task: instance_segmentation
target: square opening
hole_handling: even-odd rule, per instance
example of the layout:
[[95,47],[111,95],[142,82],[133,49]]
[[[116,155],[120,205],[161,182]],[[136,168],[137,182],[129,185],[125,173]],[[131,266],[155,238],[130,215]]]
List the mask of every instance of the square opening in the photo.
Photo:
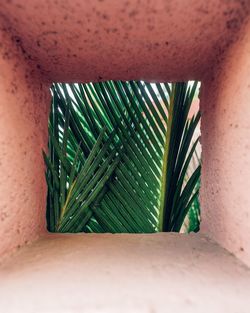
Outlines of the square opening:
[[46,177],[48,187],[47,206],[47,225],[50,232],[75,233],[79,232],[116,233],[151,233],[160,231],[189,232],[198,232],[200,221],[199,189],[200,181],[201,154],[199,122],[200,118],[198,94],[199,94],[200,82],[172,83],[150,83],[142,81],[107,81],[98,83],[72,84],[56,83],[51,86],[52,103],[49,121],[49,136],[48,153],[43,153],[47,168]]

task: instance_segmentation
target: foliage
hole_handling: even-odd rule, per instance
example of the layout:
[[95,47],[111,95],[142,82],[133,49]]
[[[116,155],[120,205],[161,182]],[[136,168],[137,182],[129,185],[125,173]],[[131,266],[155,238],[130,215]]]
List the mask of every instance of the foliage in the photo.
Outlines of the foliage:
[[186,83],[166,84],[152,84],[141,82],[107,81],[109,82],[81,84],[53,84],[52,89],[53,97],[51,114],[49,120],[49,155],[43,154],[47,167],[46,177],[48,186],[47,213],[48,229],[53,232],[134,232],[179,231],[187,214],[197,198],[198,191],[196,187],[200,174],[200,164],[187,179],[186,173],[199,139],[192,143],[193,134],[200,118],[199,113],[189,121],[188,114],[197,85],[190,86]]
[[[188,213],[188,224],[187,231],[188,233],[193,232],[198,232],[200,229],[200,206],[198,194],[197,195],[196,197],[195,197],[193,202]],[[200,186],[199,181],[197,185],[197,190],[199,190]]]

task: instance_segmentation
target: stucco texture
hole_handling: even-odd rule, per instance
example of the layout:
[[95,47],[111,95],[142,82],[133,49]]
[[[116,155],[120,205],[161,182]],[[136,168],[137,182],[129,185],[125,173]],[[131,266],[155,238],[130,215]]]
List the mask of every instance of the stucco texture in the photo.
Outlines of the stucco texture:
[[238,32],[249,10],[249,1],[239,0],[212,0],[208,1],[202,0],[123,0],[119,1],[111,0],[93,0],[89,1],[67,0],[48,0],[44,1],[32,0],[10,0],[1,2],[1,15],[9,27],[21,51],[31,59],[43,73],[53,81],[79,81],[83,82],[100,80],[119,79],[175,80],[201,79],[213,63],[213,59],[222,53],[232,41],[234,34]]
[[202,126],[201,130],[202,134],[203,159],[202,168],[202,192],[201,196],[202,210],[202,230],[250,265],[250,195],[249,191],[250,185],[250,39],[250,22],[238,43],[232,46],[225,60],[217,66],[212,74],[204,83],[202,91]]
[[250,302],[249,296],[250,282],[250,270],[229,253],[203,236],[162,233],[160,234],[102,234],[52,235],[44,237],[32,245],[23,249],[5,265],[0,267],[0,306],[7,313],[23,312],[28,313],[69,313],[79,312],[102,313],[164,313],[168,312],[175,313],[183,312],[192,313],[208,312],[219,313],[223,312],[232,313],[248,313]]
[[250,115],[249,74],[249,20],[250,2],[242,0],[167,0],[121,0],[63,1],[51,0],[10,0],[1,2],[0,13],[0,139],[1,146],[0,167],[2,178],[0,184],[0,217],[1,229],[0,255],[5,254],[29,241],[33,241],[45,232],[46,187],[41,149],[46,148],[47,136],[47,123],[49,103],[49,86],[53,81],[80,82],[96,81],[112,79],[137,79],[165,81],[202,80],[202,134],[203,156],[202,185],[202,230],[250,265],[249,210],[249,119]]
[[26,64],[23,58],[4,34],[0,32],[1,41],[0,54],[0,145],[1,149],[0,156],[0,171],[1,175],[0,186],[0,236],[1,240],[0,245],[0,255],[7,253],[20,246],[36,239],[46,230],[45,216],[46,186],[44,178],[44,167],[41,155],[42,149],[46,147],[47,143],[47,116],[50,100],[48,88],[42,85],[40,76],[34,69]]

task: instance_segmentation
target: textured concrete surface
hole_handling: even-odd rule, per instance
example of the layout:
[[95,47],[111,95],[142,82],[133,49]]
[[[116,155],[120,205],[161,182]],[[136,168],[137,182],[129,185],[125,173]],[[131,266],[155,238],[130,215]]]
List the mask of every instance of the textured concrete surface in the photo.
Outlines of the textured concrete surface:
[[14,255],[9,263],[0,267],[0,307],[4,309],[4,313],[33,312],[40,313],[91,312],[102,313],[123,312],[150,313],[165,312],[177,313],[181,312],[248,313],[250,304],[249,294],[250,286],[250,270],[225,250],[202,236],[169,234],[137,235],[86,234],[84,235],[55,235],[39,240],[35,244],[26,247]]
[[0,202],[1,241],[0,246],[0,256],[44,234],[45,226],[45,204],[46,193],[43,163],[41,149],[46,146],[48,108],[49,104],[48,86],[53,81],[94,81],[112,79],[139,79],[165,81],[196,79],[202,81],[204,88],[201,104],[203,108],[203,155],[202,186],[203,230],[222,245],[250,265],[249,210],[249,119],[250,115],[249,98],[249,42],[250,34],[249,21],[250,1],[246,0],[146,0],[93,0],[89,1],[65,0],[10,0],[1,2],[0,13],[0,141],[1,145],[0,166],[2,177],[0,184],[1,197]]
[[249,192],[250,184],[250,39],[250,22],[238,43],[232,46],[224,62],[218,65],[216,69],[204,83],[202,93],[202,137],[203,157],[201,198],[202,202],[202,231],[211,237],[250,265],[250,196]]
[[0,236],[1,240],[0,245],[0,256],[19,246],[36,239],[45,231],[45,210],[46,188],[44,177],[44,167],[41,152],[47,145],[47,116],[50,99],[49,96],[48,86],[42,85],[41,79],[41,75],[25,62],[24,58],[14,46],[6,34],[0,31],[0,144],[1,148],[0,153],[0,171],[1,175],[0,186]]
[[225,51],[236,35],[249,12],[250,4],[249,0],[173,0],[169,1],[163,0],[93,0],[89,1],[69,0],[10,0],[1,2],[1,18],[6,25],[6,31],[11,33],[16,43],[26,56],[30,58],[43,73],[53,81],[90,81],[114,79],[131,79],[176,80],[201,79],[212,65],[214,60]]

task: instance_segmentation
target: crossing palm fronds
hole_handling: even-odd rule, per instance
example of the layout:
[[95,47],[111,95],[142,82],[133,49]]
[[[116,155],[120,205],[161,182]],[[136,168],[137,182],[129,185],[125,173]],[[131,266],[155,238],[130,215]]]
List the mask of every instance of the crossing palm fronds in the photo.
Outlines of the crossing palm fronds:
[[200,165],[196,168],[188,180],[186,174],[198,141],[192,142],[193,134],[200,118],[199,113],[189,121],[188,114],[197,85],[196,83],[191,87],[186,83],[166,84],[137,82],[106,81],[108,82],[81,84],[53,84],[52,89],[53,97],[51,114],[49,120],[49,155],[43,154],[47,167],[46,177],[48,186],[47,218],[49,230],[61,232],[136,232],[179,231],[185,217],[197,194],[194,190],[200,175]]

